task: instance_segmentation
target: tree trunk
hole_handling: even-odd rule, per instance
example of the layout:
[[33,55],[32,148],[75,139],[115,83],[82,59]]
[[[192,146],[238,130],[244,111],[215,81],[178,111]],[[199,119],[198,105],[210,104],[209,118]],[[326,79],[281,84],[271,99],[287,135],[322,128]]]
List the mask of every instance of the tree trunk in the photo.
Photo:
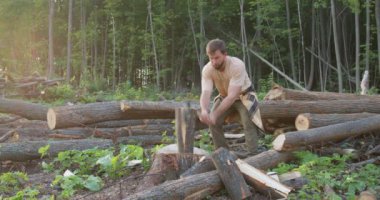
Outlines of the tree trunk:
[[230,197],[235,200],[241,199],[245,199],[253,195],[252,194],[249,189],[245,181],[243,176],[240,172],[239,168],[235,162],[237,158],[231,154],[227,149],[221,147],[212,154],[212,158],[213,162],[217,169],[219,177],[220,177]]
[[116,89],[116,36],[115,21],[113,16],[111,17],[112,19],[112,28],[113,44],[113,50],[112,48],[113,55],[112,59],[113,59],[112,65],[113,63],[112,72],[112,90],[115,91]]
[[[125,199],[131,200],[156,199],[170,199],[174,200],[179,199],[201,199],[223,188],[222,182],[218,175],[217,171],[211,171],[204,173],[200,174],[183,178],[178,180],[169,181],[157,186],[149,188],[144,191],[139,192],[132,195]],[[273,167],[277,165],[281,162],[286,162],[294,158],[293,157],[292,154],[288,152],[281,153],[273,150],[262,153],[252,157],[245,159],[247,163],[257,168],[264,170]]]
[[158,92],[160,89],[160,73],[158,61],[158,58],[156,50],[156,45],[154,31],[152,15],[152,1],[150,0],[148,0],[148,11],[150,27],[151,37],[153,52],[154,57],[154,61],[156,72],[156,85]]
[[380,129],[380,114],[375,116],[371,117],[354,121],[347,122],[318,128],[301,131],[294,132],[290,132],[283,134],[279,135],[273,142],[273,148],[278,151],[292,150],[302,146],[317,144],[321,144],[326,143],[333,142],[345,139],[349,137],[355,137],[360,135],[366,133]]
[[280,86],[275,86],[270,90],[264,98],[264,100],[294,100],[307,101],[330,100],[371,100],[369,99],[376,100],[380,100],[380,95],[375,95],[371,96],[367,95],[360,95],[348,93],[344,93],[324,92],[310,92],[290,89],[284,88]]
[[48,16],[49,24],[49,35],[48,54],[48,76],[47,74],[48,79],[51,79],[53,77],[54,73],[54,54],[53,35],[53,30],[54,30],[53,26],[54,12],[55,0],[50,0],[49,3],[49,18]]
[[91,124],[87,125],[90,127],[97,128],[112,128],[125,127],[127,128],[132,126],[136,126],[140,125],[140,126],[159,125],[163,125],[165,126],[170,124],[171,126],[172,124],[173,119],[147,119],[145,120],[122,120],[108,121]]
[[80,30],[81,36],[81,59],[81,66],[79,80],[80,81],[86,76],[84,76],[87,72],[87,50],[86,31],[86,10],[84,0],[82,0],[80,1],[81,7],[80,11],[81,15],[80,22],[80,26],[81,32]]
[[82,140],[72,140],[50,141],[33,141],[18,143],[5,143],[0,146],[0,161],[10,160],[15,161],[22,161],[41,158],[39,152],[38,154],[38,149],[47,145],[51,145],[48,151],[48,155],[52,157],[58,154],[59,152],[69,150],[82,150],[94,148],[96,147],[101,149],[106,148],[113,146],[112,140],[96,139],[84,139]]
[[295,125],[298,131],[302,130],[306,130],[330,125],[334,124],[345,123],[343,122],[354,121],[360,119],[366,118],[377,115],[379,114],[368,113],[364,113],[342,114],[321,114],[305,113],[297,116],[295,123]]
[[339,44],[338,34],[337,27],[335,7],[335,0],[331,0],[331,12],[333,28],[334,41],[335,53],[336,58],[337,66],[338,79],[339,93],[342,93],[343,92],[343,88],[342,71],[342,66],[340,57]]
[[72,43],[71,39],[72,31],[72,23],[73,5],[73,0],[69,0],[69,4],[68,19],[68,25],[67,42],[67,58],[66,75],[66,81],[69,82],[71,78],[71,51]]
[[88,124],[91,124],[104,121],[118,120],[129,119],[170,119],[174,118],[174,112],[172,113],[164,111],[144,110],[132,110],[123,112],[120,108],[120,103],[115,101],[110,102],[92,103],[89,104],[69,106],[65,106],[53,108],[50,108],[47,113],[47,118],[48,124],[50,129],[63,128],[80,126],[84,126]]
[[380,0],[375,0],[375,15],[377,31],[377,43],[378,57],[378,61],[379,71],[380,73]]
[[290,17],[289,0],[287,0],[285,1],[286,7],[286,12],[287,22],[288,42],[289,48],[290,60],[290,64],[292,75],[294,81],[297,81],[297,77],[295,67],[294,56],[293,49],[292,34],[291,29],[291,25],[290,21],[291,21]]
[[128,101],[121,101],[120,103],[120,107],[122,111],[135,110],[146,110],[163,111],[172,112],[172,113],[174,117],[174,112],[176,108],[185,107],[189,107],[194,109],[198,109],[199,107],[199,103],[194,101],[183,102],[169,101],[132,101],[126,100]]
[[360,90],[360,30],[359,25],[360,27],[359,14],[359,10],[355,12],[355,78],[356,92],[357,94]]
[[6,99],[2,98],[4,99],[0,99],[0,112],[5,113],[10,113],[21,116],[28,119],[33,120],[45,120],[46,122],[46,114],[48,110],[48,107],[38,104],[25,102],[20,100],[16,100]]
[[282,101],[269,101],[261,103],[260,106],[261,117],[264,119],[281,118],[293,118],[293,120],[299,115],[297,114],[306,113],[324,114],[341,113],[359,113],[363,112],[376,113],[380,113],[380,100],[330,100],[308,101],[291,101],[286,100]]
[[370,43],[370,0],[366,0],[366,36],[365,53],[365,61],[366,65],[365,70],[369,71],[369,65]]

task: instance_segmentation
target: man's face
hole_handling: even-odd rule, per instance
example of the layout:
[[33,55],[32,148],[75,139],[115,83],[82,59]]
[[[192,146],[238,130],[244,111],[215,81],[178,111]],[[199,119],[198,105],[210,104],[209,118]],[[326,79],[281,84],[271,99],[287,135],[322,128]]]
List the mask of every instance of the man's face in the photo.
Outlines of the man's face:
[[208,56],[211,63],[214,68],[218,70],[221,70],[224,65],[225,59],[227,55],[226,53],[223,53],[219,50],[218,50],[213,53],[208,53]]

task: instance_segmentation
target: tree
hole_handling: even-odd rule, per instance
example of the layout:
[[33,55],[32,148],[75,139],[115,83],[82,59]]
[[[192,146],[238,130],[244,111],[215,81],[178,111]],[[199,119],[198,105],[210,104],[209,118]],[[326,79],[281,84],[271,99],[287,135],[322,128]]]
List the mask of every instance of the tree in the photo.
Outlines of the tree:
[[342,66],[340,58],[339,42],[337,30],[337,26],[335,8],[335,0],[331,0],[331,12],[333,28],[334,41],[335,53],[337,68],[338,77],[339,93],[342,93],[343,91],[342,71]]
[[52,77],[54,73],[54,56],[53,33],[53,24],[54,12],[54,8],[55,0],[50,0],[49,3],[49,15],[48,19],[49,23],[49,41],[48,60],[48,75],[47,75],[49,79],[52,78]]
[[68,25],[67,42],[67,58],[66,75],[66,81],[69,82],[71,78],[71,57],[72,43],[71,39],[72,31],[72,23],[73,5],[73,0],[69,0],[69,4],[68,19]]

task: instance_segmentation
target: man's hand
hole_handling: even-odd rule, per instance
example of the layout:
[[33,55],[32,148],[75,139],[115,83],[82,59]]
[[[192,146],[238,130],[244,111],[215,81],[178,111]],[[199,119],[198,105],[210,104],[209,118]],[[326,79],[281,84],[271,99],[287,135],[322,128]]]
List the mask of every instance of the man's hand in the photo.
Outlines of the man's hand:
[[200,121],[203,123],[208,124],[206,125],[211,125],[211,121],[209,113],[205,110],[202,110],[199,116]]

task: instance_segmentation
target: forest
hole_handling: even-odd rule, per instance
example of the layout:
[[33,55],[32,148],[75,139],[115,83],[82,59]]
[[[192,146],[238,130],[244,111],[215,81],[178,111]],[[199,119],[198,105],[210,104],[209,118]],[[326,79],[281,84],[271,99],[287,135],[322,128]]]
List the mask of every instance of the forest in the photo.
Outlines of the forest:
[[[213,199],[221,200],[238,199],[380,199],[380,95],[380,0],[179,0],[0,0],[0,200],[47,199]],[[257,132],[257,152],[246,152],[245,127],[233,120],[221,124],[227,148],[216,148],[208,126],[200,122],[200,98],[202,70],[209,61],[206,51],[206,44],[215,37],[226,41],[228,54],[241,59],[254,86],[252,97],[259,102],[256,112],[264,127]]]
[[237,1],[219,0],[204,1],[200,0],[177,1],[173,0],[138,1],[134,0],[29,0],[5,0],[0,2],[0,67],[15,76],[24,76],[37,72],[50,78],[56,77],[65,78],[66,82],[76,87],[88,87],[94,90],[109,89],[115,90],[118,85],[126,83],[135,88],[153,87],[158,90],[173,91],[200,89],[200,71],[208,59],[205,53],[205,45],[210,39],[219,38],[227,41],[229,54],[244,59],[250,77],[254,80],[256,87],[260,88],[259,80],[271,78],[276,82],[287,87],[318,91],[355,92],[360,91],[360,81],[366,69],[369,73],[369,87],[376,91],[379,85],[378,79],[380,68],[380,4],[378,0],[324,0],[302,1],[298,0],[277,2],[266,0],[241,0]]

